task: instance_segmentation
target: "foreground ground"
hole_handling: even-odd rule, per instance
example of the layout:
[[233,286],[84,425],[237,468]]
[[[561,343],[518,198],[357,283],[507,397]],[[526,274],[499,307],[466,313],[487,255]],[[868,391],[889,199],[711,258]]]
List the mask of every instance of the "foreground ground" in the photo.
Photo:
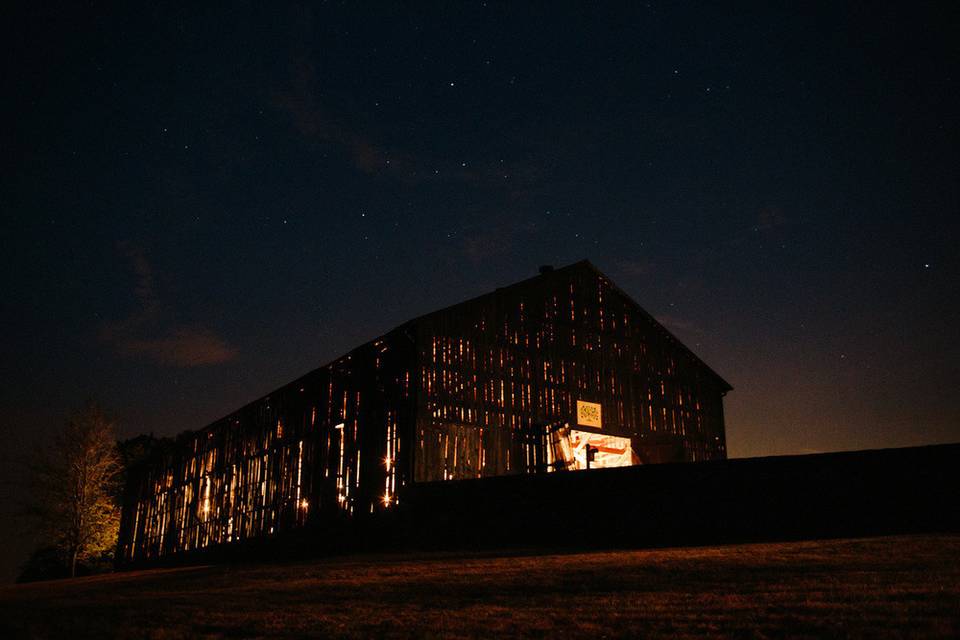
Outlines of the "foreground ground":
[[700,637],[707,635],[750,637],[960,637],[960,536],[909,536],[883,538],[650,550],[538,555],[477,555],[357,556],[289,564],[225,566],[149,571],[0,588],[0,637],[145,637],[149,638],[240,637],[409,637],[464,638],[500,636],[523,637]]

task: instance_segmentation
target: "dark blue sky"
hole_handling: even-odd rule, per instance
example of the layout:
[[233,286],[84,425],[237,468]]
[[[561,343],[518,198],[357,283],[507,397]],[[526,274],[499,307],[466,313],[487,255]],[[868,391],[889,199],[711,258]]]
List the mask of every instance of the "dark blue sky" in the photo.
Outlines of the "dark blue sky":
[[535,274],[537,266],[590,259],[736,387],[726,402],[729,454],[743,456],[960,441],[957,328],[960,324],[957,17],[948,5],[759,4],[728,9],[706,4],[640,3],[594,8],[483,2],[414,11],[335,4],[284,7],[244,5],[228,10],[93,5],[18,9],[4,15],[2,226],[2,399],[8,468],[90,396],[117,414],[124,435],[195,429],[411,317]]

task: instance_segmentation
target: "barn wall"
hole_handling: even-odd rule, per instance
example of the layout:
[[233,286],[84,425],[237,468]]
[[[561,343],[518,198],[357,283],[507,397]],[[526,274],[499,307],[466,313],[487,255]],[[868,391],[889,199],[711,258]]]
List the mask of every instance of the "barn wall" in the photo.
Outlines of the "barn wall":
[[409,480],[401,461],[403,426],[411,424],[413,411],[409,359],[409,339],[399,340],[393,335],[357,349],[349,355],[286,386],[202,430],[180,435],[174,448],[133,475],[127,488],[118,552],[120,563],[172,555],[281,533],[313,523],[320,527],[344,518],[392,507],[399,489]]
[[602,429],[575,428],[629,437],[640,463],[722,459],[726,456],[721,399],[727,387],[695,357],[599,273],[589,268],[568,268],[416,320],[420,360],[415,481],[433,481],[529,472],[529,451],[522,445],[534,429],[576,423],[577,400],[599,403],[602,408]]

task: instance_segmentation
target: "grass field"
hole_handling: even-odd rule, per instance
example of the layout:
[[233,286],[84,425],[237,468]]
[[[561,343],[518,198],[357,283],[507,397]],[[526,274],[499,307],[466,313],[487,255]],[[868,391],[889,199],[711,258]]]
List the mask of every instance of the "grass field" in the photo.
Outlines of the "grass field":
[[502,636],[546,638],[675,637],[729,636],[746,637],[960,637],[960,536],[906,536],[898,537],[650,550],[552,554],[469,554],[353,556],[296,563],[204,567],[136,572],[0,588],[0,637],[136,637],[159,638],[284,637],[465,638]]

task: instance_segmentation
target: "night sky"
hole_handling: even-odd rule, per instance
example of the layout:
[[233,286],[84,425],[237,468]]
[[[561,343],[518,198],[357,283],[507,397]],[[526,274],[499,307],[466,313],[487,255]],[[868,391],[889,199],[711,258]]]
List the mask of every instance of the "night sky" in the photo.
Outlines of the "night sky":
[[[414,11],[376,5],[240,6],[229,11],[122,4],[23,8],[2,15],[4,43],[0,196],[2,315],[3,503],[19,498],[16,462],[91,396],[117,415],[122,435],[169,435],[202,426],[408,319],[534,275],[539,265],[589,259],[735,387],[725,402],[729,454],[734,457],[913,445],[959,441],[960,328],[958,21],[948,2],[935,6],[768,3],[719,10],[715,4],[637,3],[601,9],[480,2]],[[31,544],[4,513],[2,578],[11,576]]]

